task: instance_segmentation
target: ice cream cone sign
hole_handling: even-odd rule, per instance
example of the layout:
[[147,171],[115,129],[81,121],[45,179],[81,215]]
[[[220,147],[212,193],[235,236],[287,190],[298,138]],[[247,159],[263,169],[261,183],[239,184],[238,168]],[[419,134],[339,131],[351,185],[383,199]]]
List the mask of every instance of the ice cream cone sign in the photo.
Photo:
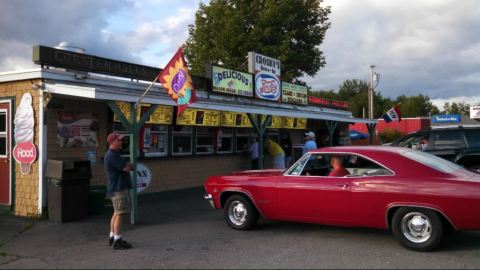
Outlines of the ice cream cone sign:
[[25,93],[22,97],[20,104],[16,111],[14,122],[15,126],[14,131],[15,146],[13,152],[13,156],[16,161],[21,164],[21,174],[29,174],[31,170],[31,165],[36,159],[37,155],[37,151],[36,147],[33,143],[34,133],[34,114],[32,104],[32,97],[29,93]]

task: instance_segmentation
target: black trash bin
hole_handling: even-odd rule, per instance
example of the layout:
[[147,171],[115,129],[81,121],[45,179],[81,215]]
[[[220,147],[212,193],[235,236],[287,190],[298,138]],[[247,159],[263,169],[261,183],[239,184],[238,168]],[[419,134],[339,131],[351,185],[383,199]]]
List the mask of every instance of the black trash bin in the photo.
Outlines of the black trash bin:
[[86,218],[88,214],[89,187],[91,175],[90,160],[55,160],[49,159],[47,161],[46,176],[48,180],[47,201],[49,219],[56,222],[64,222],[80,220]]
[[105,209],[105,203],[107,190],[105,186],[90,186],[89,191],[88,213],[90,215],[96,215],[103,214]]

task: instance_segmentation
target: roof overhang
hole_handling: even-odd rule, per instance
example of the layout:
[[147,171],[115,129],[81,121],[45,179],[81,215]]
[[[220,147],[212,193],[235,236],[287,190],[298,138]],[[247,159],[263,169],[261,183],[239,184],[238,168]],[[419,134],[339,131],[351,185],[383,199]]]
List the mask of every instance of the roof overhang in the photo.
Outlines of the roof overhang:
[[[108,100],[128,102],[137,102],[147,88],[150,83],[142,81],[133,81],[122,78],[107,76],[103,76],[87,73],[39,68],[37,69],[4,73],[0,73],[0,82],[34,79],[42,79],[43,83],[39,88],[46,92],[65,96],[85,98],[99,100]],[[241,97],[220,95],[202,91],[197,91],[197,101],[189,106],[195,108],[269,115],[334,121],[352,123],[367,123],[371,124],[378,123],[376,119],[353,118],[351,112],[326,108],[270,102]],[[176,106],[159,83],[154,85],[142,101],[142,103]]]

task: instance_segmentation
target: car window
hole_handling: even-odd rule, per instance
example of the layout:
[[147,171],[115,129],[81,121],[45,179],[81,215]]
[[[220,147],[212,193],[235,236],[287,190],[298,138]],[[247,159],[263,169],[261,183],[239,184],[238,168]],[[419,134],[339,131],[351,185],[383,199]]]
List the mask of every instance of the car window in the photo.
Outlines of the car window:
[[461,168],[463,168],[462,167],[454,163],[428,153],[423,152],[419,151],[406,151],[408,152],[403,152],[402,155],[410,159],[418,162],[425,165],[442,172],[449,173],[453,172]]
[[302,172],[305,165],[310,158],[311,154],[307,153],[307,154],[300,158],[298,162],[294,164],[288,173],[288,175],[301,175]]
[[463,132],[462,132],[458,130],[453,130],[449,131],[439,132],[433,133],[433,148],[436,150],[452,149],[465,148],[465,141],[463,137]]
[[341,176],[346,176],[353,177],[351,176],[394,175],[391,171],[376,163],[363,157],[353,154],[333,154],[324,153],[320,154],[304,155],[299,162],[293,166],[291,170],[287,173],[290,175],[317,176],[329,176],[333,169],[331,162],[333,157],[335,156],[339,158],[343,168]]
[[397,144],[400,146],[403,147],[411,148],[415,150],[420,148],[421,141],[425,134],[421,134],[423,135],[417,135],[406,138]]
[[464,131],[467,142],[469,147],[480,147],[480,129],[476,129],[474,130],[466,130]]
[[383,175],[394,175],[391,171],[378,164],[363,157],[356,155],[348,155],[348,158],[345,164],[346,169],[350,172],[350,176],[367,176],[376,175],[374,176]]

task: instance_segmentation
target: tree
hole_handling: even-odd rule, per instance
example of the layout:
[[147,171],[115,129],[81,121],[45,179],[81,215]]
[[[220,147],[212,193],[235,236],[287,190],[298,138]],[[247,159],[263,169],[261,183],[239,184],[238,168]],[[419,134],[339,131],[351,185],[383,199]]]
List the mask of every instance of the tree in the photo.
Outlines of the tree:
[[466,116],[468,116],[470,112],[470,105],[464,102],[460,102],[458,103],[452,102],[451,106],[448,101],[444,105],[444,109],[443,113],[446,114],[458,114]]
[[404,95],[397,97],[397,103],[401,102],[401,105],[400,105],[402,117],[410,117],[429,116],[436,107],[432,104],[429,97],[425,95],[421,95],[416,96],[412,96],[408,97]]
[[282,81],[294,82],[305,73],[313,77],[325,64],[325,57],[318,47],[323,41],[326,32],[330,25],[328,18],[330,7],[320,7],[321,0],[211,0],[208,5],[201,3],[195,17],[195,25],[189,25],[189,35],[185,48],[185,53],[194,74],[204,74],[204,64],[212,63],[234,69],[246,70],[246,57],[249,51],[254,51],[278,59],[282,62]]

